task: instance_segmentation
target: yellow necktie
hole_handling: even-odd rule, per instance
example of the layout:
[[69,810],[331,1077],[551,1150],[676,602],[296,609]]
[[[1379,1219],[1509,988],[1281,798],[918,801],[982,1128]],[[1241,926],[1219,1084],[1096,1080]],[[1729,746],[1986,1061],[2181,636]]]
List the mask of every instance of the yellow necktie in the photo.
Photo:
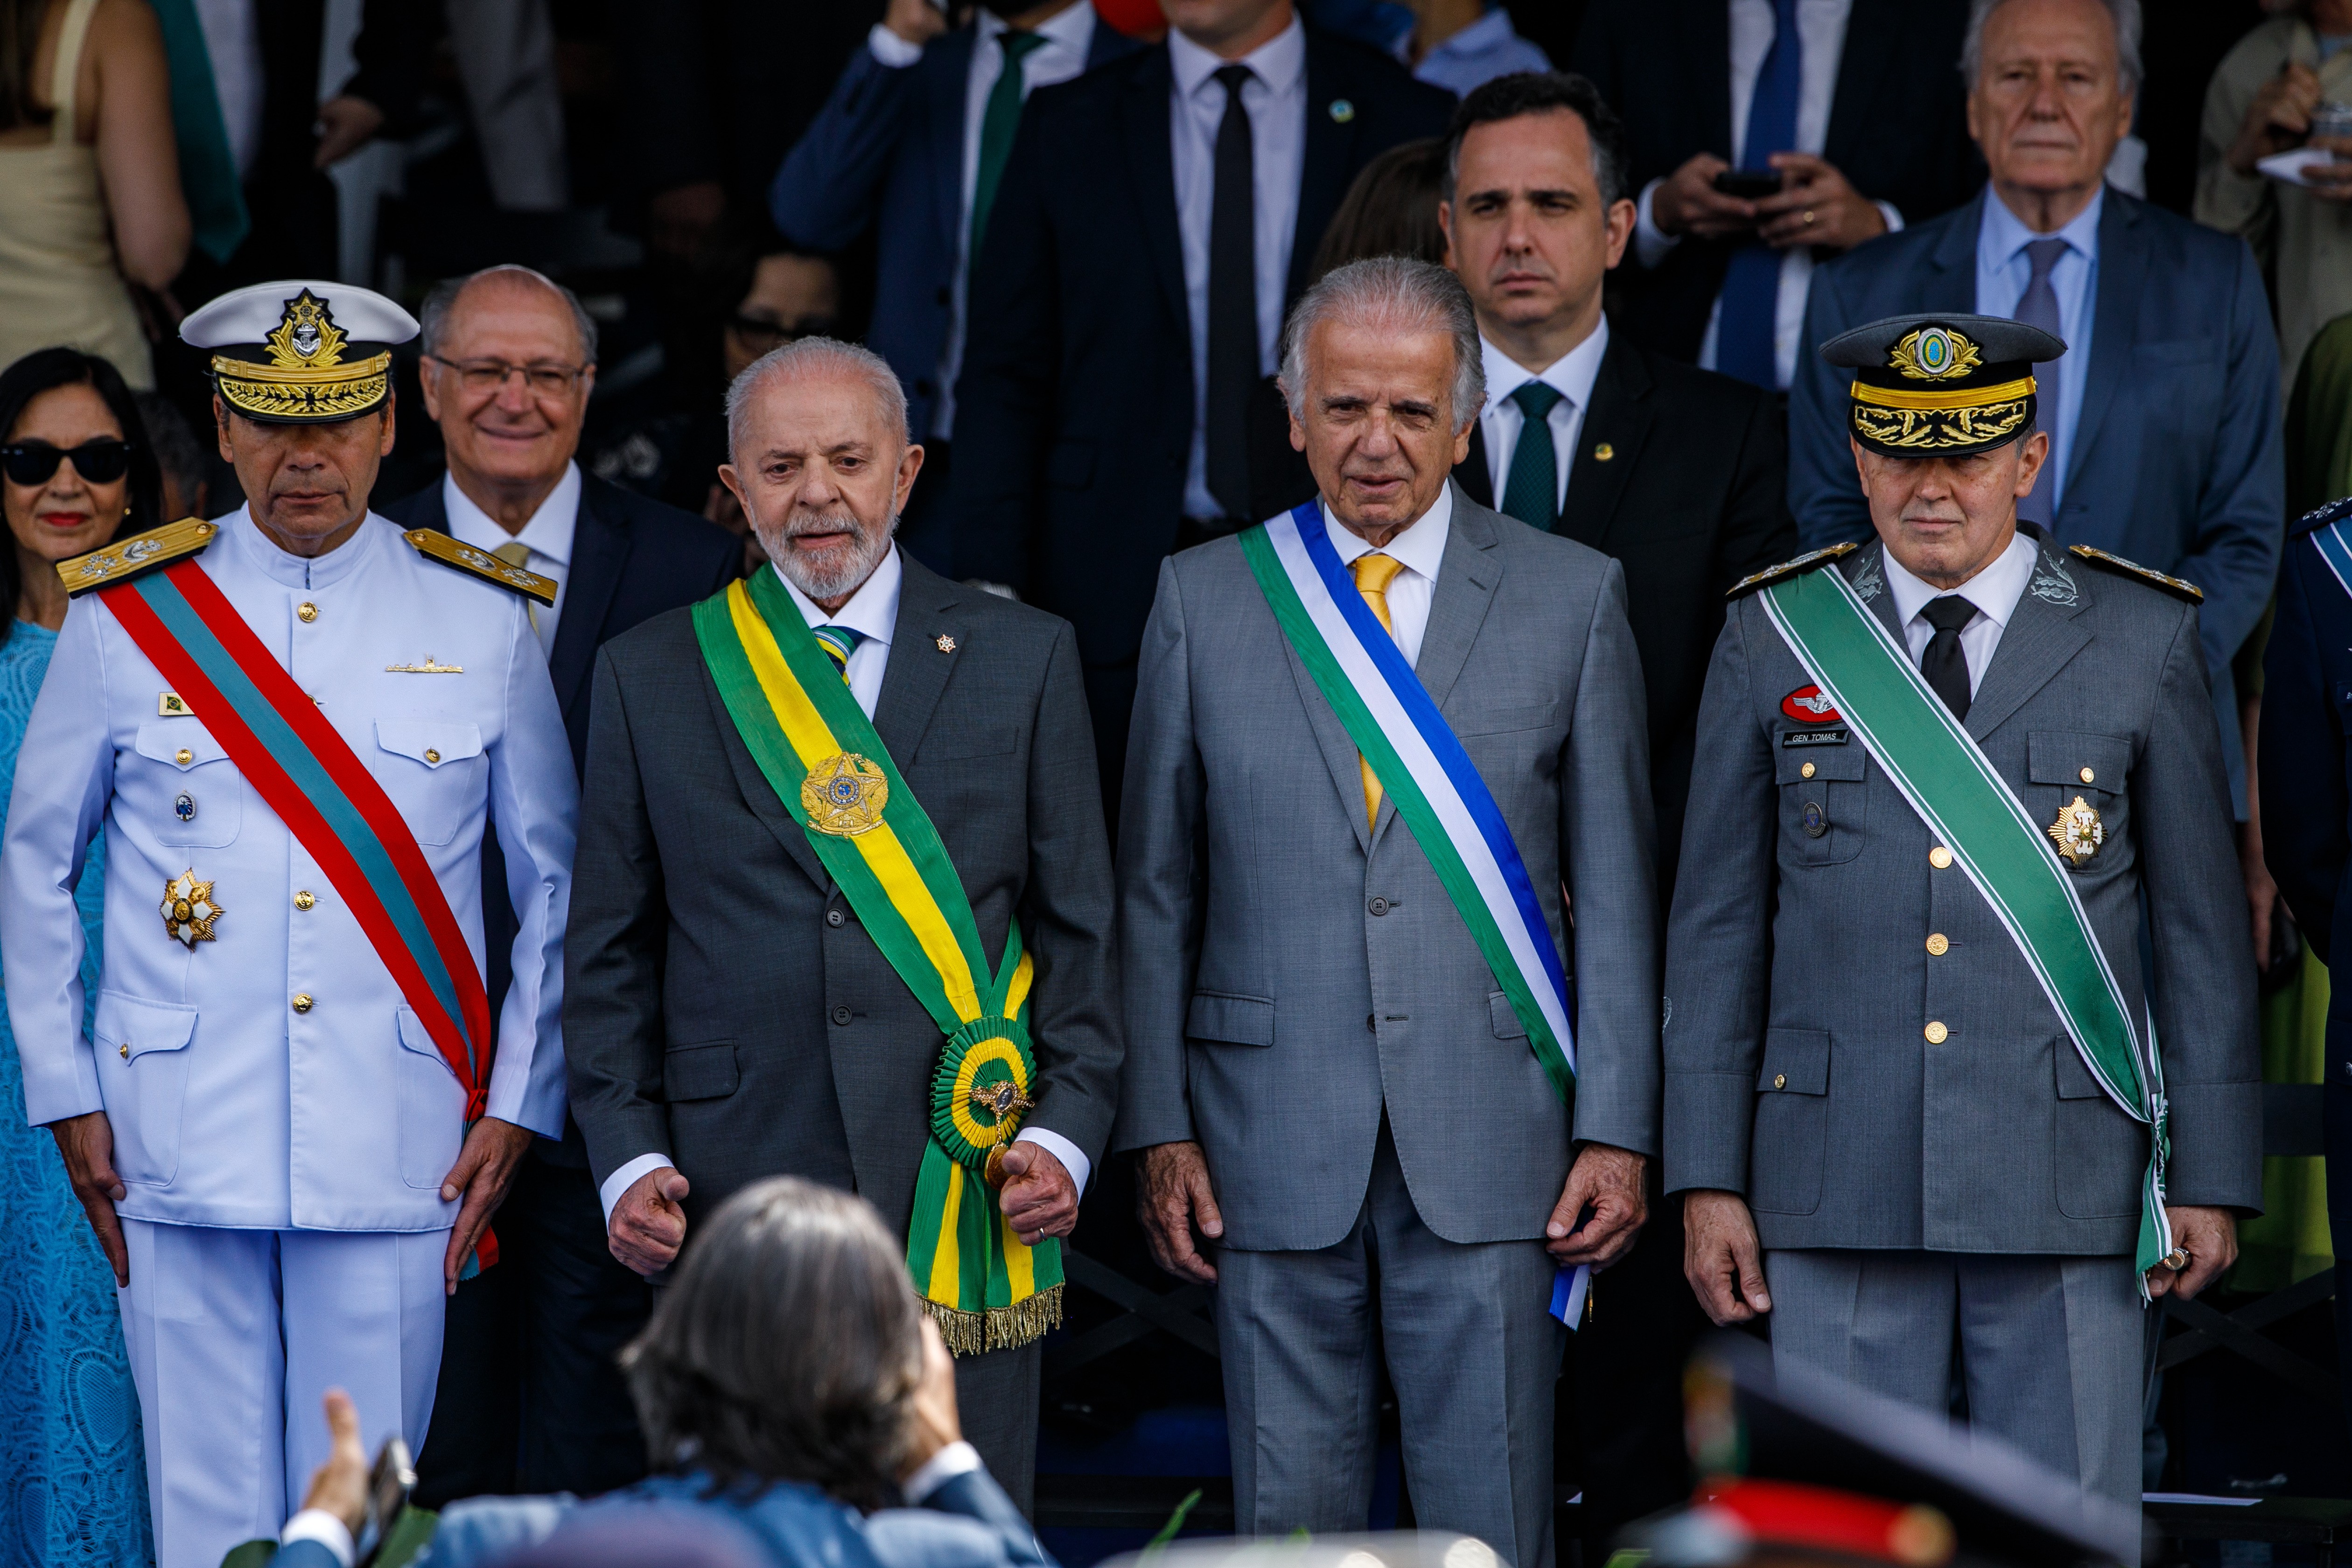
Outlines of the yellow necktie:
[[[526,571],[530,569],[530,548],[520,540],[511,540],[496,547],[490,553],[502,563]],[[536,602],[527,599],[525,603],[530,626],[536,635]]]
[[[1387,599],[1387,589],[1402,566],[1402,562],[1380,552],[1369,552],[1355,559],[1350,568],[1358,591],[1385,630],[1393,637],[1394,632]],[[1369,827],[1375,826],[1384,792],[1369,762],[1360,756]]]

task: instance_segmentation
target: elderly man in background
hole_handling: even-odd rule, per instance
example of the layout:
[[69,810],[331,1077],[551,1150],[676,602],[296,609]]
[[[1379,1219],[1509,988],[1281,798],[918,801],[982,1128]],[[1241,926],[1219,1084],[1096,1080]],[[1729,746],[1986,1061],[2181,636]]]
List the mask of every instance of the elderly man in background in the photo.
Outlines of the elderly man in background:
[[[531,606],[531,619],[564,721],[575,771],[585,762],[592,658],[604,641],[658,613],[708,596],[737,575],[740,547],[720,527],[583,473],[574,458],[595,372],[596,326],[570,291],[524,267],[501,266],[438,285],[423,305],[421,379],[425,413],[438,425],[448,468],[441,483],[383,509],[404,527],[431,529],[555,583],[554,605]],[[610,1257],[579,1131],[567,1118],[560,1138],[535,1139],[500,1218],[503,1263],[465,1285],[451,1303],[434,1442],[418,1457],[422,1495],[430,1504],[486,1490],[604,1490],[645,1473],[645,1448],[614,1358],[650,1310],[645,1284]],[[505,895],[503,854],[494,822],[484,841],[483,895],[493,1008],[510,978],[502,956],[518,920]]]
[[[1822,267],[1811,290],[1804,342],[1817,345],[1873,320],[1919,311],[1973,312],[2015,319],[2063,340],[2064,355],[2038,372],[2040,423],[2051,449],[2018,513],[2064,543],[2085,542],[2196,584],[2205,594],[2198,623],[2236,816],[2246,817],[2243,745],[2231,664],[2271,598],[2284,540],[2284,477],[2278,351],[2260,271],[2247,246],[2105,185],[2104,170],[2130,125],[2140,77],[2138,0],[1974,0],[1963,48],[1970,132],[1991,170],[1990,186],[1970,204]],[[1817,356],[1803,355],[1790,397],[1790,501],[1806,547],[1873,538],[1871,514],[1850,453],[1844,382]],[[2267,886],[2256,909],[2257,932],[2268,928]]]
[[[1142,1152],[1139,1204],[1155,1258],[1181,1277],[1214,1283],[1241,1531],[1361,1530],[1372,1493],[1380,1354],[1399,1397],[1407,1482],[1421,1525],[1476,1535],[1522,1568],[1553,1561],[1552,1405],[1563,1331],[1547,1312],[1558,1264],[1601,1267],[1624,1255],[1644,1217],[1643,1165],[1656,1148],[1656,1005],[1651,797],[1640,662],[1615,562],[1478,506],[1450,483],[1482,403],[1481,349],[1470,301],[1450,272],[1393,257],[1335,269],[1305,295],[1286,331],[1283,385],[1322,499],[1164,563],[1144,648],[1118,847],[1128,1047],[1116,1144]],[[1559,1309],[1572,1322],[1582,1302],[1571,1283]]]
[[908,1268],[958,1355],[958,1393],[973,1444],[1024,1507],[1032,1488],[1043,1333],[1059,1320],[1060,1237],[1111,1127],[1118,1061],[1110,868],[1078,660],[1070,626],[1042,612],[947,582],[906,555],[892,538],[923,458],[908,439],[905,395],[886,361],[862,348],[812,338],[765,355],[736,380],[728,400],[732,462],[721,469],[772,562],[722,595],[652,619],[601,653],[591,730],[581,923],[568,951],[579,1054],[572,1091],[618,1259],[654,1277],[727,1195],[763,1175],[793,1173],[862,1193],[906,1242]]

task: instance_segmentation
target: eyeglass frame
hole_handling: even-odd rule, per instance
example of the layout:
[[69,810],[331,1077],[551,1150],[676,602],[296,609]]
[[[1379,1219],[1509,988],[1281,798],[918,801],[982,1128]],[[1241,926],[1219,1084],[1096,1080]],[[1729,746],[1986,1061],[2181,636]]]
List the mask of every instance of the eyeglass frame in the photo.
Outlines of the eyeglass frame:
[[[494,367],[499,375],[494,384],[481,387],[467,386],[467,390],[499,395],[517,374],[522,376],[526,389],[535,395],[556,397],[565,395],[596,367],[592,363],[564,368],[544,365],[535,367],[492,359],[457,362],[435,353],[421,353],[420,358],[441,365],[457,374],[462,386],[472,374],[489,374]],[[534,375],[541,374],[563,376],[562,385],[551,389],[542,388],[534,382]]]

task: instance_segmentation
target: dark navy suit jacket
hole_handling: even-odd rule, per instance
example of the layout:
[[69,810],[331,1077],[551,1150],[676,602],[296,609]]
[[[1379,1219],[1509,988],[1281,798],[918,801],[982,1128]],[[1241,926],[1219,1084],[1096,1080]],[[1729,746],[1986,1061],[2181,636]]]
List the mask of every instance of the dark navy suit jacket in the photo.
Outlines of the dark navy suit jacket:
[[[2259,268],[2242,239],[2208,229],[2109,187],[2101,217],[2091,363],[2054,531],[2062,544],[2086,543],[2195,584],[2205,592],[2199,626],[2235,802],[2244,811],[2244,758],[2230,663],[2265,610],[2278,570],[2284,509],[2277,346]],[[1810,350],[1849,329],[1891,315],[1925,310],[1975,311],[1977,247],[1986,192],[1959,209],[1859,247],[1813,274],[1804,342]],[[1832,369],[1811,353],[1801,353],[1790,401],[1790,500],[1804,548],[1874,538],[1847,437],[1848,373]]]
[[[919,442],[928,437],[939,392],[935,380],[950,324],[951,282],[961,247],[963,140],[975,27],[966,25],[932,39],[916,64],[899,69],[883,66],[865,46],[854,53],[829,99],[780,167],[770,191],[771,213],[780,232],[794,244],[820,252],[843,250],[872,226],[877,235],[877,297],[867,341],[896,370],[909,399],[909,429]],[[1144,47],[1097,17],[1087,58],[1089,68]]]
[[[2352,597],[2322,557],[2312,535],[2320,528],[2352,518],[2352,500],[2339,500],[2292,524],[2277,590],[2277,616],[2267,647],[2260,740],[2260,785],[2265,858],[2283,896],[2317,957],[2336,968],[2332,944],[2338,912],[2352,897],[2352,786],[2347,786],[2347,729],[2352,729]],[[2352,1037],[2352,985],[2338,985],[2332,995],[2328,1019],[2330,1082],[2352,1080],[2342,1045]]]

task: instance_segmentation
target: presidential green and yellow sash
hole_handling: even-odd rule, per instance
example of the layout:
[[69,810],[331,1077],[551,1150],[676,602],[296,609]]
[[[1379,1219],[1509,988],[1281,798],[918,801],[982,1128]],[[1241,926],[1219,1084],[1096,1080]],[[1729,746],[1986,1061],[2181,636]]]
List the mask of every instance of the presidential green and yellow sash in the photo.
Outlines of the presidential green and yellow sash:
[[996,1207],[991,1177],[1031,1102],[1036,1073],[1026,1018],[1032,967],[1015,921],[1009,927],[1002,964],[991,971],[970,902],[936,829],[774,572],[762,571],[694,606],[694,625],[703,656],[739,735],[880,950],[946,1037],[929,1096],[931,1136],[921,1163],[908,1243],[908,1267],[951,1351],[964,1355],[1024,1344],[1059,1324],[1063,1277],[1058,1240],[1024,1246]]
[[1760,605],[1801,666],[1990,905],[2046,994],[2087,1068],[2110,1100],[2152,1132],[2137,1256],[2144,1297],[2147,1272],[2173,1249],[2163,1190],[2168,1147],[2168,1109],[2155,1041],[2142,1037],[2078,895],[2050,841],[1993,765],[1832,563],[1760,590]]

